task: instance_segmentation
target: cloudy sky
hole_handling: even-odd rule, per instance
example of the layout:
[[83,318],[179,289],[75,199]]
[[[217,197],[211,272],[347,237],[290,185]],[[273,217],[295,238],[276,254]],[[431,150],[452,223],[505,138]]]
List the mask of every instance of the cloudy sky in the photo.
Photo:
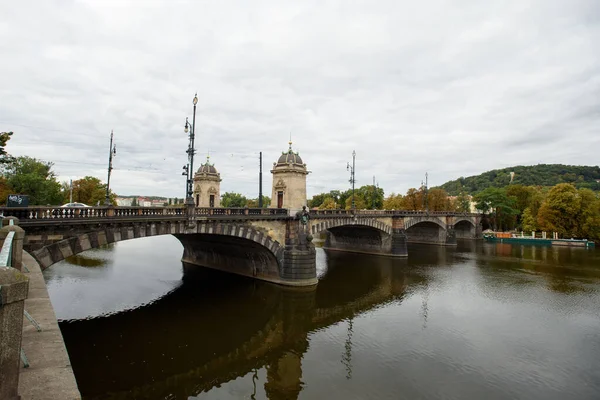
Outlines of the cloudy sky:
[[53,162],[61,181],[93,175],[105,181],[110,131],[114,130],[118,152],[110,185],[119,194],[184,196],[184,178],[180,169],[186,162],[187,135],[182,131],[186,116],[192,117],[192,100],[197,90],[199,99],[196,120],[196,167],[208,153],[223,177],[222,190],[258,196],[258,153],[264,152],[265,193],[271,193],[270,166],[287,146],[291,131],[293,146],[311,169],[307,185],[308,195],[349,187],[346,165],[356,149],[356,185],[371,184],[374,175],[387,194],[418,186],[428,171],[431,185],[501,167],[547,163],[598,165],[600,144],[600,2],[596,0],[316,1],[88,1],[38,1],[5,1],[0,4],[0,131],[15,131],[7,149],[12,155],[26,155]]

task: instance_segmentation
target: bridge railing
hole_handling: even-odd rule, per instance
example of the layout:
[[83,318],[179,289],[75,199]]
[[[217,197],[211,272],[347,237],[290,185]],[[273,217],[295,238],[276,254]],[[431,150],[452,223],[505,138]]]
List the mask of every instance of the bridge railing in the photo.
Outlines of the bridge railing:
[[[55,207],[0,207],[0,217],[6,217],[10,216],[17,217],[20,221],[43,220],[80,219],[132,218],[141,217],[147,218],[152,217],[186,217],[186,208],[168,207],[62,207],[57,206]],[[230,215],[247,216],[288,216],[288,210],[272,208],[268,209],[262,208],[207,208],[197,207],[194,211],[194,216],[226,216]]]
[[253,215],[251,216],[261,215],[265,216],[267,215],[288,216],[288,209],[268,208],[210,208],[196,207],[195,210],[195,215],[198,216],[225,215],[236,215],[240,216],[247,215]]
[[353,215],[361,216],[465,216],[470,217],[478,215],[474,213],[468,213],[449,211],[428,211],[400,210],[357,210],[335,209],[329,210],[310,210],[310,214],[313,216],[355,216]]

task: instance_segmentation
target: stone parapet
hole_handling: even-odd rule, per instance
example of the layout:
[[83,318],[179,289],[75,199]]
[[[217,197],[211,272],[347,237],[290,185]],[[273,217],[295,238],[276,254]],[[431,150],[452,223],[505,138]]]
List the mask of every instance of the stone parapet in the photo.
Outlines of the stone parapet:
[[24,302],[27,297],[29,285],[29,279],[18,270],[10,267],[0,267],[0,383],[0,399],[18,399],[18,392],[20,357],[20,353],[22,337],[22,330],[24,310]]

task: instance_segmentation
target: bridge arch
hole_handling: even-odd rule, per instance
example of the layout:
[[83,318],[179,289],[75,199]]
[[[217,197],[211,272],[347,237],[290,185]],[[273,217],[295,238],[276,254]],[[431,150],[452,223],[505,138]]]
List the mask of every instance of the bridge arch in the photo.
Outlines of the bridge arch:
[[[62,240],[48,239],[54,235],[46,235],[47,239],[41,243],[30,245],[38,248],[30,252],[43,270],[60,261],[70,256],[111,243],[115,243],[121,241],[153,236],[172,234],[180,240],[184,246],[184,259],[185,257],[185,246],[190,244],[190,240],[182,239],[188,236],[192,236],[196,239],[206,239],[212,237],[226,237],[233,238],[238,245],[243,247],[244,243],[253,249],[254,254],[262,254],[262,259],[274,263],[277,268],[282,263],[284,250],[283,246],[264,232],[249,225],[243,224],[214,223],[202,224],[196,224],[194,228],[189,228],[184,220],[160,223],[140,223],[132,225],[116,226],[109,226],[99,229],[91,227],[89,232],[75,234]],[[79,228],[79,232],[85,231]]]
[[318,220],[318,219],[311,223],[311,232],[313,236],[330,229],[333,228],[345,226],[355,226],[370,227],[378,230],[390,235],[392,234],[392,227],[379,220],[372,218],[335,218],[329,219]]
[[455,220],[454,226],[454,230],[457,238],[462,239],[474,239],[476,236],[477,228],[475,223],[469,218],[463,217]]
[[407,230],[415,225],[427,222],[432,223],[438,225],[441,229],[446,230],[448,225],[438,217],[434,216],[413,216],[411,217],[405,218],[404,222],[404,226]]

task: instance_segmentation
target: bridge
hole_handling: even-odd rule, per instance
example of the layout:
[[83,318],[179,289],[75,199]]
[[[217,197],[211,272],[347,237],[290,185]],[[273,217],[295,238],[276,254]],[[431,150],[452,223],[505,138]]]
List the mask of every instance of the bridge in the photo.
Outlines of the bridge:
[[182,261],[279,284],[294,286],[308,286],[317,284],[314,237],[325,237],[324,247],[329,249],[397,257],[407,257],[407,243],[423,243],[455,246],[457,238],[472,239],[481,237],[480,214],[394,210],[310,210],[308,223],[303,224],[298,214],[292,215],[286,208],[222,208],[189,206],[185,208],[163,207],[95,207],[83,208],[39,207],[35,206],[26,208],[0,207],[0,216],[18,218],[19,224],[26,232],[23,246],[44,269],[68,257],[106,244],[143,237],[169,234],[178,238],[184,247]]

